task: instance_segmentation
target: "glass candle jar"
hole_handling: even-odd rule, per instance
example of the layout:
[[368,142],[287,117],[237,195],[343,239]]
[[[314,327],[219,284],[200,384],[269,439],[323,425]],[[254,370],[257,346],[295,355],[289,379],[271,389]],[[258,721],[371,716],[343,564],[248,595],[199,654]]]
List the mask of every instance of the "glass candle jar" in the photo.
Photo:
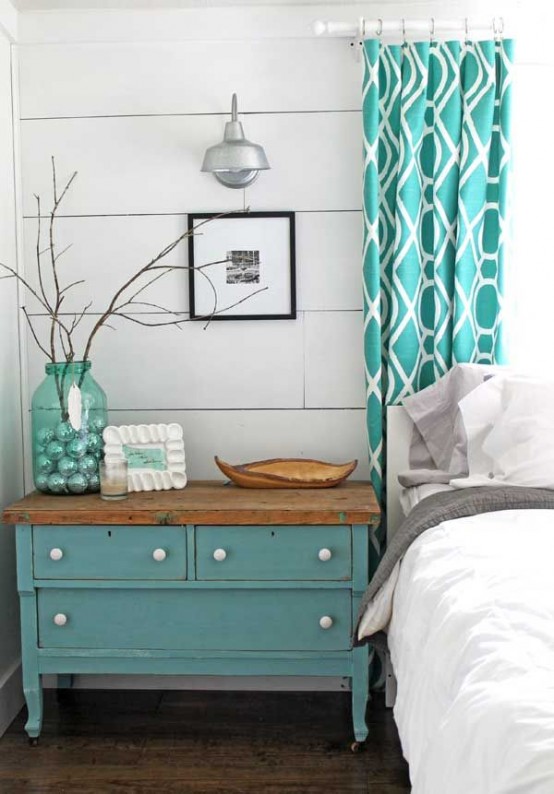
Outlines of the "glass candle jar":
[[126,498],[128,493],[128,480],[127,482],[128,467],[127,460],[123,458],[116,460],[102,461],[100,464],[100,488],[101,498],[107,500],[116,500]]

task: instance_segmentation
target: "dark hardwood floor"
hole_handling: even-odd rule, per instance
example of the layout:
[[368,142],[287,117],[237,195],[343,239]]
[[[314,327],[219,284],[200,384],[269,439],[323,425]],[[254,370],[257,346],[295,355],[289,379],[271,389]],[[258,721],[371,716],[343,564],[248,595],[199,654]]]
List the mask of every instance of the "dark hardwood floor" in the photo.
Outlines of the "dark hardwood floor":
[[0,794],[88,794],[111,793],[236,794],[399,794],[410,791],[407,767],[403,760],[391,711],[385,709],[382,696],[373,698],[368,711],[370,738],[363,752],[354,754],[350,751],[351,731],[348,693],[304,693],[129,691],[74,690],[60,695],[48,690],[45,697],[45,721],[39,746],[29,747],[24,731],[25,709],[0,741]]

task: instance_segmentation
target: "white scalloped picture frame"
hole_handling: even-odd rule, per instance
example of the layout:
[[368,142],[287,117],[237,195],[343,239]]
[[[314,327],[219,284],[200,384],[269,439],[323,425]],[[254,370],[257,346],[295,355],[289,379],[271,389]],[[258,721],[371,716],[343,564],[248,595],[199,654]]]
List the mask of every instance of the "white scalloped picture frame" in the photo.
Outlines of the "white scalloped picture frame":
[[[182,427],[176,423],[168,424],[152,424],[108,426],[103,430],[104,456],[107,463],[125,458],[128,462],[128,492],[183,489],[187,483],[185,453]],[[148,463],[148,459],[157,458],[154,465],[140,465],[141,454]],[[151,451],[158,451],[157,456]]]

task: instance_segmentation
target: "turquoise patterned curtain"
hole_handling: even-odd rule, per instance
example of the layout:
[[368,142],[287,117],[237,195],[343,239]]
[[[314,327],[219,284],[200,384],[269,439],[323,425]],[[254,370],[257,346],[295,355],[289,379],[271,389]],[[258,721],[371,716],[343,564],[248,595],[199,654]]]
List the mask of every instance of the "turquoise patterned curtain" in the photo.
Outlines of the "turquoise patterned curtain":
[[507,188],[510,154],[509,124],[513,41],[503,40],[472,42],[425,42],[384,45],[376,39],[364,43],[363,121],[364,133],[364,332],[371,476],[376,491],[380,494],[383,462],[383,406],[401,402],[404,397],[429,385],[457,362],[502,363],[504,357],[501,318],[504,252],[508,221]]

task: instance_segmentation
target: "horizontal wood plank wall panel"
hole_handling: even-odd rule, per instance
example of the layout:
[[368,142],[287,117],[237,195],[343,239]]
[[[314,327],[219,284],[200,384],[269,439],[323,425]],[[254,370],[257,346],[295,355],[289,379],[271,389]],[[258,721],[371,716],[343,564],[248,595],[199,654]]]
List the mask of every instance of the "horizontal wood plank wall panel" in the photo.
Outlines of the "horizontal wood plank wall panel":
[[[60,260],[60,272],[70,281],[85,279],[94,286],[92,311],[99,311],[107,304],[117,288],[137,269],[185,231],[187,223],[186,215],[128,216],[60,218],[57,224],[57,241],[60,251],[68,245],[72,246]],[[298,213],[296,217],[298,271],[297,276],[297,305],[300,310],[320,310],[360,309],[362,304],[360,258],[362,242],[362,215],[358,211],[334,213]],[[146,299],[154,303],[166,303],[175,311],[188,312],[188,280],[186,272],[173,272],[152,286]],[[24,221],[25,243],[25,258],[28,278],[37,286],[35,261],[36,251],[37,218],[29,218]],[[90,299],[90,286],[79,285],[66,294],[64,305],[65,312],[79,311]],[[184,242],[164,261],[182,266],[188,264],[188,245]],[[32,296],[26,303],[30,312],[42,311],[38,303]],[[44,283],[51,284],[50,270],[46,269]]]
[[[50,155],[56,157],[61,176],[79,170],[79,182],[64,201],[63,214],[168,213],[242,208],[242,192],[225,190],[211,175],[199,172],[206,147],[221,140],[223,133],[223,118],[205,115],[180,117],[173,116],[131,117],[23,121],[21,125],[24,215],[37,214],[33,193],[39,193],[45,200],[51,190]],[[251,140],[262,143],[272,166],[247,192],[247,201],[251,209],[330,210],[359,209],[361,205],[361,121],[358,113],[313,113],[255,114],[247,117],[245,132]]]
[[[367,442],[364,410],[228,410],[216,411],[158,410],[138,411],[123,409],[110,411],[109,418],[115,424],[143,424],[176,422],[184,428],[184,434],[187,474],[190,479],[225,479],[213,461],[216,454],[228,462],[235,463],[278,457],[306,457],[340,463],[355,459],[360,462],[350,479],[367,480],[369,476]],[[27,477],[32,478],[31,466],[28,460]]]
[[[43,215],[51,204],[50,156],[55,155],[60,181],[76,169],[79,173],[58,221],[57,250],[73,245],[59,262],[68,282],[86,278],[94,289],[77,288],[66,296],[65,311],[75,311],[93,297],[92,311],[100,311],[127,276],[185,230],[187,212],[239,210],[294,210],[297,214],[297,321],[214,322],[204,331],[201,323],[187,323],[183,329],[148,328],[118,320],[117,331],[103,330],[92,349],[93,373],[107,391],[112,423],[178,421],[185,427],[189,477],[218,477],[213,454],[235,461],[277,456],[305,456],[338,461],[359,458],[358,478],[368,477],[361,359],[362,328],[361,253],[361,72],[345,40],[313,40],[307,27],[303,38],[288,38],[275,28],[271,37],[245,34],[241,41],[190,40],[175,42],[131,40],[117,42],[32,44],[20,46],[21,141],[26,273],[34,272],[37,220],[34,193],[41,194]],[[221,140],[233,90],[237,92],[246,135],[265,147],[272,168],[245,192],[228,190],[199,170],[206,147]],[[185,314],[188,310],[187,273],[180,272],[155,285],[146,299]],[[44,360],[29,336],[28,372],[31,391],[43,377]],[[174,251],[171,261],[183,266],[189,261],[186,243]],[[276,14],[286,27],[297,9],[286,8]],[[198,10],[190,16],[192,27],[205,15]],[[47,324],[45,317],[34,317],[39,329]],[[36,302],[28,301],[30,311],[40,312]],[[110,26],[115,17],[100,14]],[[165,319],[148,313],[147,320]]]
[[351,479],[367,479],[369,472],[367,462],[367,448],[364,410],[216,411],[137,411],[122,410],[111,413],[110,419],[120,424],[134,424],[176,421],[183,426],[188,476],[192,479],[225,479],[213,460],[215,454],[232,463],[278,457],[303,457],[326,460],[339,463],[358,458],[359,464]]
[[[106,42],[180,41],[191,40],[227,40],[313,38],[312,27],[314,19],[355,20],[368,8],[355,3],[345,4],[322,5],[254,8],[247,5],[231,8],[216,7],[183,9],[143,8],[138,11],[112,9],[104,13],[84,9],[20,14],[19,25],[19,40],[23,43]],[[405,14],[399,13],[399,7],[387,1],[387,10],[394,17],[408,16],[406,3],[401,4]]]
[[[20,498],[23,483],[22,425],[18,342],[19,296],[16,283],[4,279],[0,284],[0,446],[3,452],[0,462],[0,507],[2,508],[15,498]],[[21,678],[18,658],[20,654],[19,633],[19,605],[17,593],[15,545],[13,526],[0,525],[0,737],[22,706]],[[17,268],[16,221],[14,171],[14,135],[12,113],[11,68],[11,45],[0,28],[0,261]],[[8,22],[11,15],[2,8],[2,22]]]
[[[68,45],[51,46],[45,59],[43,48],[23,45],[20,49],[20,79],[22,90],[21,118],[37,118],[156,114],[230,114],[231,93],[238,92],[239,110],[250,112],[317,111],[322,110],[359,111],[359,69],[352,57],[348,41],[344,39],[318,39],[314,38],[291,41],[287,39],[240,41],[120,44]],[[78,82],[72,77],[79,73]]]
[[353,312],[320,312],[308,313],[305,318],[305,407],[335,407],[339,406],[356,408],[365,406],[363,343],[363,311]]
[[[97,335],[93,353],[93,375],[109,395],[109,408],[302,408],[304,400],[302,327],[304,319],[301,315],[297,320],[258,322],[254,321],[214,322],[204,331],[204,322],[188,322],[181,328],[146,328],[120,318],[112,322],[116,331],[105,329]],[[29,339],[30,384],[38,384],[44,373],[44,357]],[[47,326],[46,317],[35,318],[43,339]],[[148,322],[164,321],[165,315],[148,315]]]
[[[21,42],[103,42],[154,41],[275,39],[280,38],[304,39],[313,37],[313,22],[317,19],[355,23],[361,15],[370,21],[379,16],[388,19],[421,19],[429,22],[432,15],[439,21],[448,7],[448,18],[463,19],[471,9],[489,28],[489,19],[500,12],[497,0],[482,0],[477,4],[462,0],[448,0],[448,4],[434,0],[387,0],[349,3],[338,0],[311,5],[276,5],[266,0],[261,7],[253,7],[247,2],[237,8],[228,8],[233,2],[221,2],[214,7],[180,9],[170,8],[139,8],[138,14],[129,9],[113,9],[103,14],[85,8],[91,5],[87,0],[80,0],[80,8],[70,11],[51,10],[47,13],[26,13],[20,16],[18,33]],[[547,11],[534,10],[532,15],[525,14],[525,6],[518,15],[519,0],[503,0],[501,11],[505,16],[507,36],[526,28],[533,37],[550,29]],[[195,6],[202,6],[202,0],[197,0]],[[402,40],[399,30],[396,41]],[[127,1],[122,6],[132,5]]]
[[[93,216],[58,219],[56,226],[56,243],[60,251],[71,244],[71,248],[59,259],[59,271],[64,283],[86,280],[86,284],[79,284],[65,295],[64,312],[80,311],[92,299],[91,311],[100,312],[106,308],[117,289],[142,266],[146,264],[170,242],[177,239],[187,229],[187,215],[181,215],[154,216],[102,217]],[[188,273],[176,270],[151,286],[145,300],[158,304],[165,301],[175,311],[188,312]],[[38,218],[24,219],[25,259],[28,279],[36,287],[38,283],[36,263],[36,251]],[[187,243],[183,241],[165,260],[166,264],[186,265],[188,260]],[[44,268],[43,283],[51,290],[53,280],[50,268]],[[27,305],[31,312],[43,311],[37,300],[31,296]],[[42,219],[42,249],[47,245],[47,223]]]
[[297,255],[299,260],[298,281],[299,307],[307,311],[335,310],[344,309],[349,310],[362,308],[362,282],[361,259],[363,228],[363,219],[360,211],[344,212],[297,213]]

